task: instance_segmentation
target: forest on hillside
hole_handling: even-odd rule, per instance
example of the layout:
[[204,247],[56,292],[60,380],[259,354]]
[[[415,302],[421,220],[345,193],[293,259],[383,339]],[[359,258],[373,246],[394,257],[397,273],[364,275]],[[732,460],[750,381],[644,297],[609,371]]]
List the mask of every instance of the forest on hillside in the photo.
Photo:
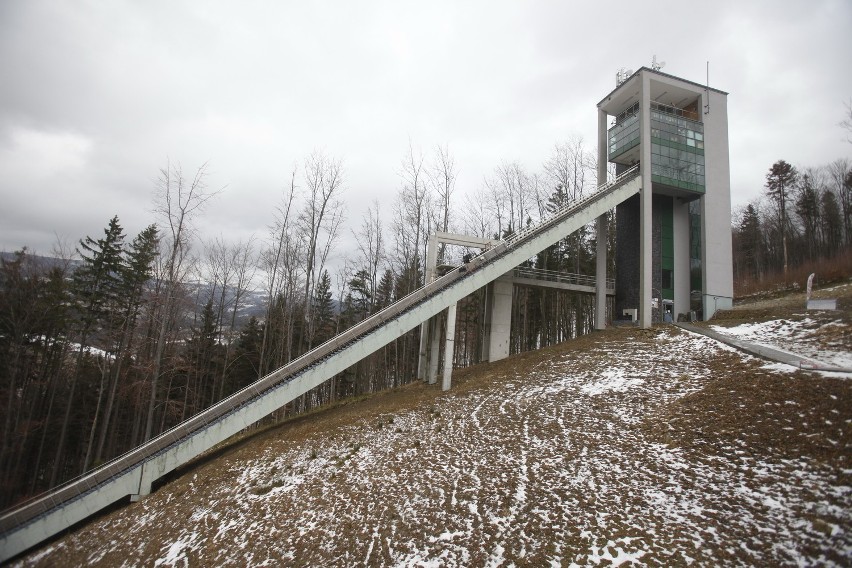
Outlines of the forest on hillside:
[[735,295],[739,296],[765,288],[769,281],[779,286],[793,285],[803,272],[815,271],[823,281],[847,277],[852,269],[852,163],[844,157],[822,166],[798,168],[784,160],[778,160],[768,169],[764,191],[761,197],[734,212],[732,223]]
[[[400,183],[389,216],[374,202],[360,221],[345,218],[348,203],[357,198],[348,186],[342,160],[317,152],[306,157],[291,173],[262,235],[243,243],[198,237],[195,227],[207,201],[217,193],[208,188],[206,165],[188,173],[169,163],[159,173],[152,224],[137,235],[126,235],[117,215],[82,239],[74,251],[56,251],[50,262],[23,249],[0,261],[0,403],[4,409],[0,450],[0,509],[80,475],[172,427],[322,343],[423,285],[428,234],[438,230],[501,239],[595,190],[596,156],[577,138],[555,146],[535,172],[515,162],[500,164],[474,192],[459,196],[456,186],[458,167],[448,148],[440,146],[426,155],[410,146],[399,164]],[[766,197],[738,212],[733,225],[736,281],[760,282],[784,270],[815,259],[837,258],[852,251],[852,182],[849,161],[840,160],[824,167],[799,170],[776,163],[767,175]],[[593,297],[559,290],[515,286],[510,351],[515,353],[555,343],[589,332],[593,325]],[[415,329],[269,417],[273,421],[345,397],[400,385],[415,380],[419,334]],[[569,236],[527,262],[533,268],[594,275],[596,243],[591,226]],[[481,361],[484,301],[481,290],[459,302],[454,364],[462,367]],[[466,250],[445,249],[438,254],[447,263],[459,262]],[[614,223],[609,223],[608,250],[614,247]],[[613,254],[609,254],[608,274],[614,277]]]
[[[493,239],[503,238],[594,190],[596,159],[579,138],[556,145],[537,173],[514,163],[503,163],[476,191],[461,198],[456,194],[457,164],[446,146],[425,155],[410,146],[399,167],[400,183],[388,219],[376,201],[359,222],[345,219],[346,203],[353,200],[341,160],[317,152],[308,156],[292,171],[263,235],[246,242],[206,240],[196,234],[196,223],[216,191],[209,190],[206,165],[188,174],[177,165],[168,163],[158,174],[154,219],[139,235],[126,235],[117,215],[99,232],[81,239],[74,251],[56,250],[49,260],[23,249],[0,260],[0,403],[4,409],[0,450],[0,509],[87,472],[183,421],[306,352],[424,284],[427,237],[433,231],[453,231]],[[515,352],[558,342],[591,330],[594,302],[581,294],[516,287],[511,351]],[[415,329],[270,417],[271,421],[345,397],[404,384],[415,379],[419,333]],[[529,261],[538,268],[593,274],[595,244],[592,230],[581,230]],[[459,304],[455,364],[466,365],[480,361],[484,305],[481,291]],[[468,251],[448,248],[439,252],[442,262],[459,262]]]

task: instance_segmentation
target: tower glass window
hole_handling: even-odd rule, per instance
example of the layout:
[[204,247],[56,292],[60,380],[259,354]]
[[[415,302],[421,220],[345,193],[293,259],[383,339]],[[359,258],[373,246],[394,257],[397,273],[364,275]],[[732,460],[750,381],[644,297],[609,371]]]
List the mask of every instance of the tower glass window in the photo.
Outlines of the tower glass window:
[[652,181],[662,184],[703,194],[705,190],[704,133],[702,123],[691,118],[696,114],[684,110],[651,102],[651,139]]
[[636,103],[617,116],[615,125],[608,131],[609,159],[612,159],[639,145],[640,140],[639,119],[639,104]]

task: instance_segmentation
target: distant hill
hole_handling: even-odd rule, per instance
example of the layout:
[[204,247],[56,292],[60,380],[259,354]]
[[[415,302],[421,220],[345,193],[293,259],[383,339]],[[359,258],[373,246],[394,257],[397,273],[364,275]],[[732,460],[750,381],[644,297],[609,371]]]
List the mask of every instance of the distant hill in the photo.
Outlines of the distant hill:
[[[238,326],[243,324],[252,316],[262,320],[265,316],[266,295],[262,292],[248,291],[241,302],[237,320]],[[79,259],[69,260],[28,253],[35,265],[45,270],[49,270],[55,267],[62,267],[67,265],[71,272],[82,266],[83,262]],[[199,294],[204,298],[210,291],[210,285],[202,282],[188,283],[188,287],[193,294]],[[8,262],[15,260],[16,252],[0,252],[0,260]]]
[[[67,265],[72,271],[82,265],[82,261],[78,259],[66,260],[68,259],[60,259],[53,257],[34,254],[27,252],[28,256],[34,261],[37,266],[49,269],[56,267],[62,267]],[[15,260],[16,252],[0,252],[0,259],[7,262]]]

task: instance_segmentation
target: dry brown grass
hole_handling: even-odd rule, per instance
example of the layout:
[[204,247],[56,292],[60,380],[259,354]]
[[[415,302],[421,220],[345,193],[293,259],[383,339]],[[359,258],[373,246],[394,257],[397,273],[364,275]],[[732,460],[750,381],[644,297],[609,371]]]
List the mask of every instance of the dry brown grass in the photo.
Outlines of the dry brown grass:
[[735,281],[734,292],[736,298],[743,298],[757,294],[774,294],[780,296],[792,291],[804,291],[809,274],[816,274],[817,282],[821,287],[848,280],[852,275],[852,247],[831,258],[824,258],[808,261],[798,266],[789,268],[786,275],[781,271],[776,271],[765,275],[759,280],[743,277]]
[[[500,362],[456,371],[451,393],[419,383],[340,404],[262,431],[218,451],[215,459],[199,460],[148,498],[95,521],[24,561],[29,566],[151,564],[179,541],[186,545],[178,565],[270,564],[285,565],[391,565],[425,559],[441,565],[484,565],[494,561],[496,550],[506,565],[545,565],[555,558],[584,565],[629,552],[650,565],[684,564],[691,557],[703,565],[777,565],[801,559],[848,565],[852,542],[851,516],[852,381],[801,373],[780,373],[764,369],[761,361],[732,351],[706,348],[712,344],[666,326],[649,330],[626,328],[612,329]],[[731,324],[755,317],[793,318],[802,309],[798,301],[743,304],[723,317]],[[583,391],[615,367],[637,386],[591,395]],[[679,358],[676,346],[688,341],[701,348]],[[849,309],[833,316],[850,319]]]

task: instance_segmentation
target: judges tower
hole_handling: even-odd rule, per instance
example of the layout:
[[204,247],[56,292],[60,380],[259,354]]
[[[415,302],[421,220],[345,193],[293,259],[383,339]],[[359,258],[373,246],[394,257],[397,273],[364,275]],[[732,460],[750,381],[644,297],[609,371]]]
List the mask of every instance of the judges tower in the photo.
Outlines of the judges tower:
[[630,314],[644,327],[694,311],[700,319],[709,319],[717,310],[731,307],[733,296],[730,185],[726,92],[660,72],[656,67],[618,74],[616,88],[598,103],[598,177],[605,180],[608,164],[615,164],[616,175],[639,163],[643,187],[639,194],[619,205],[616,210],[616,276],[615,319]]

